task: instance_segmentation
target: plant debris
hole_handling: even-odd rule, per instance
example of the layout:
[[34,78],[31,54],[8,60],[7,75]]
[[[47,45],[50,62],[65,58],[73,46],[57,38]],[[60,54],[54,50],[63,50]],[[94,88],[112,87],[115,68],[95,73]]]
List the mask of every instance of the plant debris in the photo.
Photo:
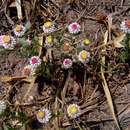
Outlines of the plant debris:
[[114,1],[102,0],[97,2],[97,0],[33,0],[9,0],[5,1],[0,1],[0,75],[0,130],[82,130],[130,130],[130,79],[130,17],[130,4],[129,0],[112,0]]

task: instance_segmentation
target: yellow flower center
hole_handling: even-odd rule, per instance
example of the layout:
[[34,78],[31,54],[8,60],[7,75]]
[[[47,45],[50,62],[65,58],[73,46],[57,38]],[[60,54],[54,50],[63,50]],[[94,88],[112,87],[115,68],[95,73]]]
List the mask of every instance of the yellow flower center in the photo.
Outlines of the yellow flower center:
[[70,111],[71,114],[77,114],[78,112],[78,108],[76,106],[72,106],[69,111]]
[[17,25],[15,28],[16,32],[19,32],[23,30],[23,29],[21,25]]
[[54,41],[53,40],[52,36],[49,36],[45,39],[48,41],[46,42],[50,44]]
[[3,38],[3,42],[5,43],[9,43],[10,39],[10,36],[4,35]]
[[85,51],[83,51],[81,55],[82,59],[85,59],[83,60],[87,59],[87,52]]
[[89,39],[86,39],[83,41],[84,45],[89,45],[91,43]]
[[52,26],[52,22],[48,21],[49,22],[45,22],[44,25],[45,28],[48,28]]
[[44,118],[45,116],[45,112],[43,111],[39,111],[37,114],[39,118]]

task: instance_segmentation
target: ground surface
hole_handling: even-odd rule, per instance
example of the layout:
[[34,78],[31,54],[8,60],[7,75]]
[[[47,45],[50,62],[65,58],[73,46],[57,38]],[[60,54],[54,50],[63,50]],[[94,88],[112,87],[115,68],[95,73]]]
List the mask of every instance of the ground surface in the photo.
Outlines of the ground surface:
[[[32,26],[29,32],[30,36],[41,34],[42,30],[41,26],[43,21],[44,20],[49,18],[56,22],[57,26],[60,28],[64,28],[68,24],[75,19],[82,27],[82,33],[76,37],[75,41],[78,42],[86,37],[92,41],[92,45],[90,46],[94,59],[92,63],[87,65],[86,68],[82,65],[76,65],[71,74],[68,78],[68,72],[65,72],[59,67],[63,59],[59,56],[63,49],[62,47],[57,48],[55,47],[53,51],[54,59],[53,63],[51,63],[53,73],[49,79],[46,74],[38,76],[34,85],[27,95],[26,92],[28,91],[29,83],[18,78],[22,73],[21,74],[23,68],[28,62],[28,56],[21,56],[17,50],[13,51],[0,51],[0,77],[8,76],[17,77],[17,79],[9,82],[0,80],[0,99],[4,100],[8,102],[8,109],[6,115],[0,118],[0,126],[2,130],[11,130],[15,129],[21,124],[22,120],[26,120],[25,127],[19,128],[19,130],[59,130],[78,130],[82,128],[84,130],[117,130],[116,125],[114,122],[112,115],[103,90],[101,74],[100,70],[101,62],[100,48],[98,48],[103,42],[105,32],[108,30],[109,24],[107,17],[109,14],[113,19],[111,36],[108,40],[113,40],[114,36],[118,37],[121,33],[120,26],[121,21],[130,17],[130,0],[100,0],[102,1],[94,0],[68,0],[64,1],[56,0],[47,1],[37,0],[28,1],[22,0],[22,6],[25,17],[21,23],[26,23],[26,21],[31,21]],[[105,72],[105,77],[110,90],[118,118],[123,130],[130,130],[130,69],[129,61],[124,62],[117,60],[123,49],[116,48],[112,45],[106,47],[106,52],[102,55],[106,57]],[[20,22],[17,18],[15,7],[9,7],[11,1],[7,0],[6,2],[0,2],[0,34],[12,33],[12,30],[16,23]],[[60,115],[55,117],[51,122],[44,126],[43,126],[37,122],[34,115],[42,106],[49,107],[55,114]],[[66,115],[66,110],[67,104],[73,103],[73,102],[78,104],[82,107],[83,112],[79,118],[74,120],[69,119]],[[66,41],[70,43],[72,39],[65,30],[64,35]],[[57,38],[62,38],[62,32],[52,34]],[[24,114],[19,117],[15,116],[17,112]],[[86,69],[86,80],[84,83],[84,71]],[[71,51],[69,56],[73,56],[73,51]],[[8,124],[13,129],[7,129]],[[24,100],[25,96],[26,94],[26,100]],[[65,89],[66,85],[68,89]]]

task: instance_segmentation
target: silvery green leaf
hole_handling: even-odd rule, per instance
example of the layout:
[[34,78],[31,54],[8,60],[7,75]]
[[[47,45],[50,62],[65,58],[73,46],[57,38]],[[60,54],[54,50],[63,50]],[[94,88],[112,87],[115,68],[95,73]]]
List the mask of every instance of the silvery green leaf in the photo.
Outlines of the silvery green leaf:
[[31,26],[31,22],[29,21],[27,21],[25,25],[26,30],[29,30]]
[[77,53],[78,53],[84,49],[82,47],[78,47],[77,49]]
[[18,40],[20,44],[24,45],[27,44],[27,40],[24,38],[19,38]]

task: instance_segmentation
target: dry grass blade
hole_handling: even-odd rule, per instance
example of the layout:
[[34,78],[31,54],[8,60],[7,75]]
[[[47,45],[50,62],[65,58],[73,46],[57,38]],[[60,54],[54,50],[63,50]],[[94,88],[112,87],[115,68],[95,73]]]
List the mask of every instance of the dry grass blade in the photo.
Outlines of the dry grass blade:
[[121,35],[120,36],[115,38],[114,41],[114,46],[117,48],[123,48],[125,46],[121,44],[121,42],[124,38],[126,35],[127,34],[123,34]]
[[31,82],[29,85],[29,87],[22,100],[23,101],[25,101],[30,92],[34,86],[35,81],[36,77],[32,77]]
[[12,77],[8,76],[3,76],[5,77],[0,77],[0,81],[5,82],[7,82],[12,81]]
[[41,56],[42,50],[43,38],[43,34],[39,34],[38,38],[39,40],[39,45],[38,49],[39,53],[39,58]]
[[83,92],[82,96],[83,94],[82,98],[83,97],[85,96],[86,88],[86,69],[85,71],[84,75],[84,79]]
[[81,110],[80,115],[79,113],[80,116],[83,115],[83,114],[93,110],[97,108],[98,104],[94,104],[94,105],[89,106]]
[[107,16],[108,20],[108,24],[109,36],[109,40],[111,40],[111,34],[112,22],[112,16],[110,15]]
[[79,130],[83,130],[77,121],[75,121],[79,129]]
[[[32,89],[33,89],[36,78],[35,76],[32,76],[31,80],[30,78],[30,83],[28,89],[23,98],[22,101],[25,101],[29,94]],[[42,44],[43,35],[44,34],[40,35],[39,40],[40,47],[39,48],[39,58],[41,56],[42,48],[42,46],[43,42]]]
[[56,130],[60,130],[59,125],[60,120],[58,116],[57,117],[59,108],[59,102],[57,97],[56,97],[54,105],[54,112],[56,116],[54,121],[53,119],[54,126]]
[[[112,113],[113,118],[119,130],[121,130],[120,126],[116,117],[115,111],[114,108],[112,98],[108,87],[104,74],[104,70],[102,65],[101,67],[101,74],[103,81],[102,83],[103,87],[107,100],[109,106]],[[108,43],[107,42],[108,36],[108,32],[107,30],[104,36],[104,44]],[[103,56],[102,59],[102,64],[105,65],[105,56]],[[102,51],[103,53],[105,51],[105,47]]]
[[27,79],[27,77],[25,76],[17,76],[13,77],[9,76],[2,76],[4,77],[0,77],[0,81],[5,82],[15,81]]
[[116,116],[114,108],[112,99],[108,86],[106,81],[105,78],[103,70],[103,68],[101,65],[101,74],[103,81],[103,83],[102,83],[105,94],[110,108],[112,113],[113,118],[119,130],[121,130],[117,119]]
[[4,13],[8,21],[11,25],[14,25],[14,23],[10,17],[8,16],[7,11],[7,4],[3,5],[5,6],[4,11]]
[[21,19],[22,19],[22,13],[21,4],[21,0],[16,0],[16,5],[18,18]]
[[62,100],[65,104],[66,102],[66,98],[65,97],[67,90],[69,79],[70,81],[71,72],[69,72],[68,76],[65,83],[63,90],[61,93]]

